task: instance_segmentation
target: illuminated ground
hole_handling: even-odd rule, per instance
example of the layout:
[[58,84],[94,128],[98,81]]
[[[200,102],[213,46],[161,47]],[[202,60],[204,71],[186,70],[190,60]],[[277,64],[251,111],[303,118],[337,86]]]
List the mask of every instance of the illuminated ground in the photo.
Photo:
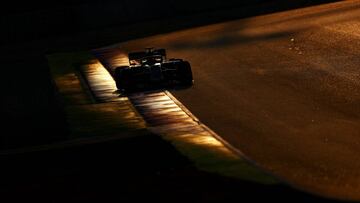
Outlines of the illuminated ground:
[[360,101],[359,39],[360,35],[360,1],[347,1],[337,3],[278,13],[192,29],[122,43],[118,46],[125,52],[151,46],[167,48],[170,57],[183,58],[191,61],[196,85],[191,89],[171,92],[208,126],[267,170],[301,189],[326,196],[344,199],[360,199],[360,152],[358,146],[360,139],[359,105]]

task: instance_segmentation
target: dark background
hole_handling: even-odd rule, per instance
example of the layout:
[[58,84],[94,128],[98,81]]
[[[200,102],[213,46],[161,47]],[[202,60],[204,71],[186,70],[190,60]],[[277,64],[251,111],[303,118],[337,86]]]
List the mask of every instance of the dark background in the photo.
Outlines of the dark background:
[[[18,1],[13,1],[7,2],[7,5],[2,5],[2,13],[1,26],[2,30],[0,43],[8,44],[14,42],[23,42],[28,40],[45,38],[58,35],[73,35],[74,33],[107,28],[113,26],[123,26],[137,22],[175,18],[208,12],[206,13],[217,12],[223,10],[233,10],[226,14],[235,17],[241,17],[283,9],[299,7],[326,2],[330,0],[295,0],[291,1],[283,0],[228,0],[224,1],[218,0],[214,1],[172,0],[154,0],[150,1],[140,0],[76,0],[74,1],[49,1],[45,2],[33,1],[22,2]],[[251,9],[245,9],[234,12],[236,8],[244,8],[251,7]],[[223,18],[227,16],[215,16]],[[212,17],[213,21],[216,18]]]

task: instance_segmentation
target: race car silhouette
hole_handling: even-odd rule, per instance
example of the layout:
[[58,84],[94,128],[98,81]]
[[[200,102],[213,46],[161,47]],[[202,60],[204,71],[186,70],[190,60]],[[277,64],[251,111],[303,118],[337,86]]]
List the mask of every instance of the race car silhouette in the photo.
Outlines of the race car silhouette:
[[126,92],[130,92],[139,90],[159,88],[167,86],[191,86],[193,83],[193,77],[190,63],[181,59],[167,59],[165,49],[160,49],[146,48],[146,51],[128,53],[129,62],[130,66],[121,66],[116,68],[114,76],[117,88],[122,91]]

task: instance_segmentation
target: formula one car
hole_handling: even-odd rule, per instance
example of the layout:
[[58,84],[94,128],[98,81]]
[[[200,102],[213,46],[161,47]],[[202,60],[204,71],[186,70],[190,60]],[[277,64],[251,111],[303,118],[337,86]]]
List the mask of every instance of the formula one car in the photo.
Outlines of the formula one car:
[[165,49],[160,49],[146,48],[145,51],[129,53],[128,56],[130,66],[123,66],[115,68],[114,77],[118,89],[125,92],[130,92],[138,90],[151,89],[167,86],[191,86],[193,83],[193,76],[189,62],[181,59],[167,59]]

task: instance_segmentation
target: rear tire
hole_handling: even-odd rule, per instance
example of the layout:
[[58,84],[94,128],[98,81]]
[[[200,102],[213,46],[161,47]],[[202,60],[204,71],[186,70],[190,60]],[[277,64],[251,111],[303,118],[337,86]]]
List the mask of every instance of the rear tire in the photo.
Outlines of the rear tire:
[[193,77],[190,63],[186,61],[183,61],[178,68],[178,79],[181,85],[190,86],[193,84]]
[[118,89],[118,90],[125,91],[125,92],[130,91],[133,86],[131,70],[128,66],[122,66],[115,69],[115,79],[116,85]]

